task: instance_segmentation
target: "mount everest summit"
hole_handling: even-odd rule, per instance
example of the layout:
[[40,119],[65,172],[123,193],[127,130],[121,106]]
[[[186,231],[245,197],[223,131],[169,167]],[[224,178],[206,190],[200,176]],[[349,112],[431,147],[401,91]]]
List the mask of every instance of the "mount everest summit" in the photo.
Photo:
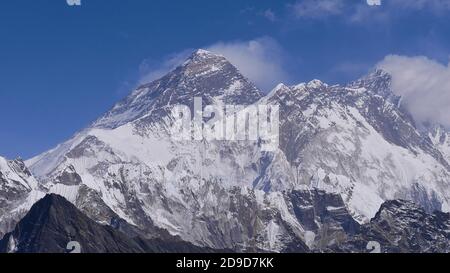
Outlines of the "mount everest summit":
[[[397,252],[449,251],[450,171],[450,133],[442,126],[419,127],[391,89],[391,76],[383,71],[377,70],[362,78],[346,85],[328,85],[318,80],[291,86],[280,84],[268,94],[264,94],[223,57],[204,50],[197,50],[181,65],[160,79],[139,87],[89,126],[53,149],[27,161],[0,159],[0,237],[19,246],[22,236],[14,232],[16,226],[29,211],[33,204],[54,194],[62,196],[96,224],[108,226],[120,221],[138,236],[149,240],[157,238],[178,238],[193,247],[238,251],[302,252],[317,251],[363,252],[368,240],[378,240],[386,251]],[[280,105],[280,148],[270,152],[263,150],[259,141],[175,141],[170,136],[171,110],[176,104],[193,107],[194,97],[202,97],[204,104]],[[127,241],[135,249],[145,249]],[[410,242],[421,237],[416,246]],[[405,229],[385,228],[400,226]]]

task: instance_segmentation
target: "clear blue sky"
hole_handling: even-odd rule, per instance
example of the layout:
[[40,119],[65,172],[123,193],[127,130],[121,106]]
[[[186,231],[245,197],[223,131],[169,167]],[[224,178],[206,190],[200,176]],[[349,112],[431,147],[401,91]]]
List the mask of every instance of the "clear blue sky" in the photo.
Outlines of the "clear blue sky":
[[[448,62],[450,39],[450,19],[448,9],[433,6],[415,6],[400,0],[384,1],[380,7],[369,7],[364,0],[317,0],[323,4],[314,6],[311,1],[223,0],[162,1],[154,0],[83,0],[80,7],[69,7],[64,0],[6,0],[1,2],[0,15],[0,155],[12,158],[19,156],[28,158],[53,147],[90,123],[128,93],[137,83],[142,73],[142,64],[157,68],[169,55],[188,49],[207,47],[219,42],[247,41],[264,37],[273,40],[283,53],[282,64],[289,77],[289,84],[317,78],[332,83],[341,83],[360,76],[389,54],[399,54],[409,56],[423,55],[445,64]],[[447,1],[429,0],[438,4]]]

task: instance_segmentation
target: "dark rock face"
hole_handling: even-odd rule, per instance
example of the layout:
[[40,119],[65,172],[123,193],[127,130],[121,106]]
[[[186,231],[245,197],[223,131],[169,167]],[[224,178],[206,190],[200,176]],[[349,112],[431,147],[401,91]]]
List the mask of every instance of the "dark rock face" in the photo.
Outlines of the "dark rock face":
[[302,225],[309,230],[320,234],[321,229],[326,227],[328,233],[340,232],[344,232],[347,234],[356,234],[359,230],[360,226],[351,216],[347,210],[343,200],[339,195],[330,194],[317,190],[312,190],[310,191],[294,191],[289,194],[290,198],[292,201],[293,209],[297,218]]
[[[285,196],[292,201],[292,207],[299,222],[308,229],[318,233],[315,244],[311,249],[299,238],[289,240],[282,252],[370,252],[367,248],[369,242],[378,242],[382,252],[396,253],[403,252],[425,253],[444,252],[450,251],[450,214],[439,212],[428,214],[421,208],[411,202],[399,200],[385,202],[375,217],[367,224],[361,226],[352,219],[339,196],[317,191],[293,191]],[[66,253],[72,251],[67,249],[68,243],[74,241],[79,243],[82,253],[186,253],[195,252],[202,253],[218,251],[227,252],[229,250],[216,250],[194,246],[164,232],[150,239],[143,236],[139,229],[118,218],[111,219],[111,226],[101,225],[87,217],[68,201],[57,195],[48,195],[33,206],[29,213],[20,221],[13,232],[7,234],[0,242],[0,252],[31,253]],[[249,247],[244,252],[263,252],[263,250]]]
[[369,252],[366,248],[368,242],[373,241],[378,242],[381,247],[381,252],[390,253],[446,253],[450,251],[450,214],[439,212],[433,214],[429,214],[423,209],[411,202],[402,200],[394,200],[385,202],[375,217],[367,224],[362,226],[359,234],[350,237],[347,241],[330,248],[329,251],[336,252]]
[[77,185],[81,184],[82,180],[81,178],[76,172],[75,168],[72,166],[68,166],[56,179],[56,180],[58,183],[70,186],[73,185]]
[[317,251],[328,246],[330,244],[335,244],[342,239],[360,232],[360,226],[352,217],[348,211],[341,196],[324,192],[319,190],[295,190],[285,194],[289,205],[298,221],[307,232],[316,234],[310,239],[304,238],[304,241],[309,241],[309,246],[305,246],[304,242],[300,243],[293,241],[287,244],[283,252],[306,252]]
[[131,238],[110,226],[104,226],[95,222],[83,214],[73,205],[62,197],[53,194],[47,196],[35,204],[30,211],[19,223],[13,232],[7,234],[0,242],[0,252],[37,253],[63,253],[68,251],[66,248],[68,243],[72,241],[78,242],[81,247],[81,252],[86,253],[133,253],[156,252],[207,252],[211,250],[198,247],[175,238],[153,239],[146,239],[138,237]]

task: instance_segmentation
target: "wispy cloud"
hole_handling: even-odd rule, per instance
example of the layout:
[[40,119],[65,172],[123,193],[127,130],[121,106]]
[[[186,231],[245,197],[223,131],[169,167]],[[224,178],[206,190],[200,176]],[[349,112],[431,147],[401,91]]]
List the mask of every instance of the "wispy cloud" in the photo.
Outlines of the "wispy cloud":
[[275,12],[271,9],[268,9],[263,12],[262,13],[263,16],[267,19],[272,22],[275,22],[277,19]]
[[174,69],[179,65],[185,61],[189,56],[192,53],[193,49],[186,49],[179,52],[167,55],[162,61],[154,61],[147,59],[142,62],[139,68],[140,77],[139,84],[149,83],[150,82],[160,78],[170,71]]
[[255,83],[259,87],[266,91],[268,91],[281,81],[289,81],[289,75],[285,69],[285,54],[283,48],[273,39],[268,37],[264,37],[248,41],[220,42],[207,47],[207,49],[215,53],[223,55],[247,77]]
[[450,63],[445,65],[423,56],[410,57],[394,55],[389,55],[376,66],[392,74],[393,80],[393,89],[396,94],[403,97],[403,101],[418,122],[423,123],[439,123],[450,128],[450,116],[449,112],[450,104]]
[[387,21],[391,16],[408,13],[414,11],[427,11],[439,15],[447,14],[450,9],[450,0],[381,0],[381,5],[369,5],[368,0],[356,0],[352,1],[348,0],[298,0],[295,2],[287,5],[288,9],[298,18],[305,19],[324,19],[332,17],[341,17],[346,21],[353,23],[375,20],[380,21],[384,20]]
[[298,1],[293,4],[289,5],[293,12],[296,17],[302,18],[306,18],[315,19],[342,14],[345,6],[344,0],[304,0],[302,1]]
[[450,0],[390,0],[388,1],[383,1],[387,3],[385,4],[390,4],[394,7],[417,10],[430,9],[435,12],[439,12],[443,10],[450,10]]

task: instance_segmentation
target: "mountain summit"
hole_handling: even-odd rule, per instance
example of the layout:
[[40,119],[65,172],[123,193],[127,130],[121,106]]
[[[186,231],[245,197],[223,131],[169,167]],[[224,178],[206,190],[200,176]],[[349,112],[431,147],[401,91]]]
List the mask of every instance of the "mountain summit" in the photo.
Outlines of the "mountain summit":
[[[346,86],[328,85],[318,80],[293,86],[280,85],[264,98],[258,89],[222,56],[199,49],[181,65],[160,79],[139,87],[89,127],[81,131],[72,138],[47,152],[26,162],[40,183],[30,191],[38,194],[54,193],[63,196],[90,218],[100,223],[108,223],[114,218],[121,218],[130,224],[150,233],[155,227],[166,230],[172,235],[199,246],[238,251],[306,251],[334,243],[336,238],[327,236],[332,225],[334,234],[351,234],[356,232],[359,224],[367,222],[375,216],[384,202],[395,199],[405,199],[416,203],[427,212],[450,210],[450,167],[446,154],[448,143],[442,136],[432,138],[417,129],[414,121],[390,90],[390,76],[382,71],[377,71]],[[191,106],[194,98],[201,96],[206,105],[211,103],[248,105],[265,103],[280,106],[280,148],[270,152],[262,151],[259,141],[175,141],[167,134],[168,114],[173,105],[180,104]],[[35,201],[19,199],[14,203],[29,208]],[[11,209],[9,214],[11,223],[20,219],[21,215]]]
[[94,123],[93,127],[98,127],[115,128],[128,122],[147,116],[158,119],[162,117],[168,107],[178,104],[192,106],[194,97],[202,97],[206,104],[218,103],[231,104],[248,105],[254,103],[262,97],[262,94],[258,88],[240,73],[236,67],[234,66],[222,56],[201,49],[194,52],[183,64],[179,66],[162,78],[141,86],[136,89],[132,94],[117,104],[106,114]]

